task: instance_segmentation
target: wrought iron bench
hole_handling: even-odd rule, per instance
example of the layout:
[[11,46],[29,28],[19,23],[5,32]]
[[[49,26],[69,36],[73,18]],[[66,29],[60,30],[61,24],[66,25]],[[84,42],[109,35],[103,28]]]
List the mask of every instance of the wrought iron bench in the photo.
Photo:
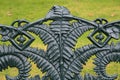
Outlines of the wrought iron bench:
[[[120,29],[120,21],[112,22],[110,23],[105,19],[100,18],[93,21],[89,21],[84,19],[73,16],[72,16],[67,8],[60,6],[53,6],[48,13],[46,17],[37,21],[31,23],[25,20],[17,20],[12,23],[11,26],[1,25],[0,26],[0,33],[2,36],[1,40],[4,42],[8,41],[12,44],[8,46],[6,45],[0,46],[0,71],[1,71],[8,68],[8,66],[11,67],[15,67],[19,70],[19,74],[17,76],[13,77],[6,75],[6,79],[9,80],[115,80],[117,77],[117,75],[113,75],[111,76],[107,75],[106,70],[106,66],[111,62],[120,62],[120,42],[115,45],[112,43],[108,43],[112,38],[117,39],[119,39]],[[96,73],[96,77],[95,75],[87,74],[83,78],[80,73],[83,68],[83,65],[85,65],[89,58],[94,55],[96,56],[94,63],[97,66],[93,69]],[[77,42],[77,39],[81,36],[87,31],[88,31],[91,30],[93,31],[88,35],[88,38],[92,43],[77,49],[74,48]],[[29,78],[29,72],[31,69],[31,65],[29,60],[27,59],[31,59],[37,66],[42,72],[46,72],[44,76],[41,79],[38,75],[32,78],[33,77]],[[47,47],[46,51],[41,49],[30,47],[31,44],[35,39],[33,35],[30,34],[33,33],[40,37],[44,43]],[[48,21],[50,21],[48,20],[52,20],[53,21],[48,24],[43,23]]]

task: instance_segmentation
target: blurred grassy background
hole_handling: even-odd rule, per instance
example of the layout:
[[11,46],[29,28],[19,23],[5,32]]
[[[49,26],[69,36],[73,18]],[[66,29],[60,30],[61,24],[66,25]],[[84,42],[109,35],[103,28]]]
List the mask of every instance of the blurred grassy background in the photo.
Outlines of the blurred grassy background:
[[[111,21],[120,20],[120,0],[0,0],[0,24],[9,25],[13,22],[12,21],[19,19],[26,19],[30,21],[31,22],[39,19],[45,17],[45,16],[49,10],[53,5],[59,5],[67,7],[71,12],[73,15],[84,18],[89,20],[93,20],[97,18],[105,18],[109,21]],[[120,68],[120,64],[116,63],[110,63],[107,67],[107,71],[109,74],[118,73],[120,76],[119,70],[120,72],[119,66]],[[93,69],[95,65],[92,64],[93,60],[91,59],[96,58],[93,56],[87,63],[87,64],[83,70],[82,73],[83,74],[87,73],[85,72],[95,75],[95,74],[93,71]],[[7,74],[13,76],[17,75],[18,72],[16,68],[10,68],[6,70],[5,70],[2,72],[0,72],[0,80],[5,80],[4,75]],[[81,37],[84,39],[78,39],[78,41],[75,47],[77,48],[86,44],[90,43],[90,41],[86,38],[88,34],[86,33],[87,34]],[[36,40],[32,45],[34,47],[38,47],[44,49],[46,48],[46,44],[45,46],[40,39],[36,36],[37,39]],[[37,74],[43,75],[42,74],[40,71],[39,72],[35,65],[32,66],[34,69],[30,72],[32,77],[33,76]],[[39,42],[40,44],[37,43]]]

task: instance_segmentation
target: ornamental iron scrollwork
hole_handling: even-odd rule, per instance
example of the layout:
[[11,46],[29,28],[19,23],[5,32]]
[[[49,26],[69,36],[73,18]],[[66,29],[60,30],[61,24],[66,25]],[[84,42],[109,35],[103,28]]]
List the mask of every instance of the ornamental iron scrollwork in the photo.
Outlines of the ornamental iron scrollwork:
[[[109,23],[106,19],[99,18],[93,21],[89,21],[81,18],[76,17],[71,15],[68,9],[62,6],[53,6],[48,13],[46,17],[37,21],[31,23],[25,20],[17,20],[13,22],[10,26],[2,25],[0,25],[0,35],[2,36],[1,41],[5,42],[8,41],[12,44],[10,45],[6,45],[0,46],[0,71],[2,71],[8,68],[8,66],[11,67],[15,67],[17,68],[19,72],[17,76],[13,77],[6,75],[6,80],[115,80],[117,77],[117,75],[113,75],[111,76],[106,73],[106,66],[111,62],[120,62],[120,45],[119,41],[115,46],[113,43],[108,42],[112,39],[119,39],[120,29],[120,21],[113,22]],[[83,68],[83,64],[84,66],[88,60],[93,55],[97,56],[96,57],[94,61],[95,66],[94,70],[96,73],[96,75],[93,75],[86,73],[84,77],[80,74]],[[88,31],[91,30],[93,31],[88,35],[88,39],[94,44],[89,44],[76,49],[74,48],[77,42],[78,38],[82,36],[82,34]],[[32,60],[42,72],[45,72],[45,75],[41,78],[38,74],[37,76],[29,78],[30,74],[29,73],[31,69],[31,64],[29,60],[28,59]],[[46,50],[30,47],[30,45],[34,42],[35,38],[31,33],[37,35],[42,40],[45,45],[47,45],[47,49]],[[48,24],[44,23],[48,21],[50,21],[48,20],[52,20],[53,21]]]

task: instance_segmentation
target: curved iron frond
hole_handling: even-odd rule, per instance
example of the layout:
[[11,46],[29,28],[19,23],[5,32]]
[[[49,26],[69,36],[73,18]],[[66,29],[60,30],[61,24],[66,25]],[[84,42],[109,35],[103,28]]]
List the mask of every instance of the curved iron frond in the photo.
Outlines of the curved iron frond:
[[117,75],[113,75],[111,76],[107,75],[106,70],[106,66],[111,62],[117,62],[115,63],[120,62],[120,43],[116,44],[118,45],[111,45],[110,47],[110,51],[102,52],[101,51],[98,55],[97,53],[97,58],[96,58],[94,63],[96,66],[94,69],[97,74],[98,74],[100,79],[107,80],[113,80],[117,78]]
[[43,73],[46,72],[47,77],[53,80],[60,80],[60,76],[58,71],[57,70],[54,65],[45,58],[45,52],[43,50],[39,50],[35,48],[29,48],[25,50],[20,53],[26,53],[22,55],[27,56],[25,57],[29,58],[36,64],[38,68],[42,70]]
[[108,51],[111,49],[107,48],[99,48],[93,45],[88,45],[86,46],[85,46],[76,50],[74,53],[74,58],[72,62],[70,64],[66,72],[65,77],[66,78],[69,80],[70,77],[74,77],[74,75],[79,75],[79,74],[83,68],[83,64],[86,65],[86,63],[91,56],[95,55],[99,52],[104,51]]
[[8,68],[8,66],[12,67],[16,67],[17,68],[19,72],[18,76],[14,77],[14,78],[7,76],[6,75],[7,80],[27,80],[25,79],[29,76],[28,72],[29,74],[30,68],[31,66],[29,62],[28,62],[26,57],[20,54],[19,55],[19,51],[17,52],[16,52],[14,47],[10,46],[8,47],[4,46],[0,46],[0,71],[1,71]]

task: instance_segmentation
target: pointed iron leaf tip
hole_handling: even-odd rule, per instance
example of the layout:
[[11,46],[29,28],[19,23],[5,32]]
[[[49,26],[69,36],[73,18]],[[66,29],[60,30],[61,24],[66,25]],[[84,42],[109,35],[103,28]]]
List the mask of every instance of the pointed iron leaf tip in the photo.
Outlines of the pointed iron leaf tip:
[[56,5],[52,7],[48,13],[46,17],[47,18],[52,18],[57,17],[55,18],[60,17],[73,17],[70,13],[70,11],[65,7]]

